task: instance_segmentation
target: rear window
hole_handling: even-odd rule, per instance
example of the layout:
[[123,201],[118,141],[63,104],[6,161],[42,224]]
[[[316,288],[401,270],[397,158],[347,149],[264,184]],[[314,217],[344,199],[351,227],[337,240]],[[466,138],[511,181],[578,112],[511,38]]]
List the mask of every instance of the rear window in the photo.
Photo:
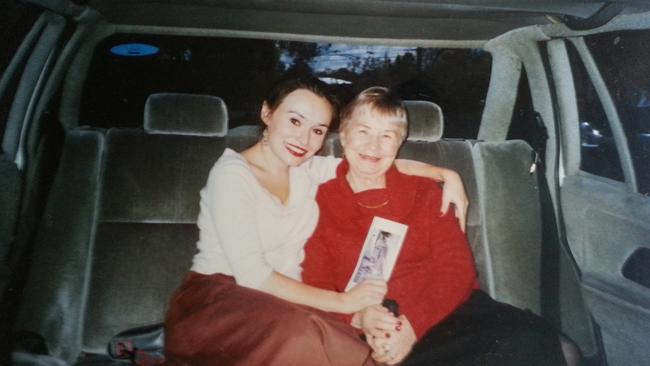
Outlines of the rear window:
[[442,107],[446,119],[445,137],[476,138],[489,82],[491,63],[491,55],[480,49],[423,48],[419,47],[296,42],[235,38],[116,34],[102,41],[96,48],[84,89],[80,113],[80,123],[100,127],[141,127],[144,102],[149,94],[161,92],[174,92],[219,95],[227,103],[231,120],[230,127],[258,123],[260,103],[267,91],[275,80],[286,75],[299,75],[308,72],[335,86],[340,98],[346,102],[364,88],[374,85],[388,86],[396,90],[402,98],[434,101]]

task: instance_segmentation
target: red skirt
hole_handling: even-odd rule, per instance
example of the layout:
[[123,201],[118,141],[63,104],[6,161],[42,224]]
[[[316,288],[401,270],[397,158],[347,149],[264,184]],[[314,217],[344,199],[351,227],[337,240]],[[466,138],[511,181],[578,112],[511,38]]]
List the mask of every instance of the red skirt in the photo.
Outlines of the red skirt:
[[166,321],[165,342],[166,364],[175,366],[228,365],[283,365],[328,365],[345,366],[374,365],[369,346],[360,339],[354,328],[326,313],[310,307],[295,304],[265,293],[236,285],[232,277],[219,274],[207,275],[190,272],[172,299]]

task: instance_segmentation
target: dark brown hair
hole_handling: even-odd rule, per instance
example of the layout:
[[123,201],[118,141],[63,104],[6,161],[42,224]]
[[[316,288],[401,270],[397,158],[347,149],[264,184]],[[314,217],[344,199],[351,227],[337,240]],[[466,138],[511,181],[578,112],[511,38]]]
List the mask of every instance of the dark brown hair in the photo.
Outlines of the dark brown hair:
[[333,118],[336,117],[341,104],[328,85],[319,79],[313,76],[306,76],[304,77],[281,80],[273,86],[264,101],[266,102],[271,111],[275,110],[289,94],[297,90],[304,89],[309,91],[320,97],[326,99],[332,107],[332,114]]

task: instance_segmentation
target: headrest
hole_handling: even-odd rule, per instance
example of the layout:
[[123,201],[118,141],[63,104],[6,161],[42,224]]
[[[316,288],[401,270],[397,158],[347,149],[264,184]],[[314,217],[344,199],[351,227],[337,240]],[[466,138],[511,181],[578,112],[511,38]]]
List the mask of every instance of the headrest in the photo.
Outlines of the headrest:
[[228,115],[227,108],[223,100],[217,96],[175,93],[158,93],[149,95],[146,101],[144,115],[144,130],[153,134],[168,134],[210,136],[226,136],[228,129]]
[[423,141],[432,142],[440,140],[443,134],[443,116],[441,108],[435,103],[427,101],[403,101],[407,111],[409,126],[409,131],[407,140],[412,141]]

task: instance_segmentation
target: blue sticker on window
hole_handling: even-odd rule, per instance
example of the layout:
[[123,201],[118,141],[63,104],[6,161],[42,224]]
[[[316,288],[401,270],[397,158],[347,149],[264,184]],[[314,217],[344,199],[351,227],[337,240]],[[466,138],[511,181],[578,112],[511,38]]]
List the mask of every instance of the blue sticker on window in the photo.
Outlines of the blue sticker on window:
[[127,44],[123,44],[112,47],[110,51],[114,54],[119,56],[132,57],[139,57],[155,55],[159,52],[159,48],[148,44],[132,43]]

